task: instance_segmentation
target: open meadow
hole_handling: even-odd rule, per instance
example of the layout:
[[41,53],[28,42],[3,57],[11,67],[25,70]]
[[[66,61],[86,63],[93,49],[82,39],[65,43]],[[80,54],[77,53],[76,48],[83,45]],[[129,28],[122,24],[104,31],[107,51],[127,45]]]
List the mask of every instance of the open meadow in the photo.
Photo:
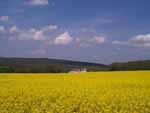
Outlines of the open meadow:
[[150,71],[134,71],[132,72],[103,72],[91,73],[69,74],[0,74],[0,113],[150,113]]

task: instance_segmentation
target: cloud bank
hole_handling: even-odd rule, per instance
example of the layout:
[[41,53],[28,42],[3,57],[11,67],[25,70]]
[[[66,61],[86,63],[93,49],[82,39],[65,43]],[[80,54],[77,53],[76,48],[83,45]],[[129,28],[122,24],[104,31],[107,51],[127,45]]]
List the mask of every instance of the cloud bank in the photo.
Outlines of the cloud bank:
[[37,6],[45,6],[49,4],[48,0],[30,0],[29,3],[30,5]]
[[76,38],[76,40],[75,40],[77,44],[81,47],[89,47],[95,45],[100,45],[106,42],[106,37],[102,36],[96,36],[98,35],[88,38],[84,39],[80,38]]
[[112,42],[112,44],[117,45],[127,45],[137,47],[150,47],[150,34],[140,34],[138,35],[133,37],[126,41],[122,41],[116,40]]
[[38,29],[34,28],[26,29],[20,29],[16,26],[13,26],[8,29],[8,33],[10,34],[10,39],[13,40],[47,40],[48,37],[49,39],[49,33],[50,33],[58,29],[58,26],[54,25],[47,25],[49,26],[45,26]]
[[[97,46],[105,43],[106,41],[106,37],[100,35],[94,34],[92,34],[88,37],[82,35],[79,37],[76,36],[70,33],[69,30],[66,30],[62,29],[56,25],[50,25],[42,26],[38,28],[33,28],[33,27],[26,29],[28,28],[21,28],[15,25],[14,26],[8,27],[0,26],[0,36],[2,36],[7,37],[4,39],[8,39],[9,42],[13,41],[14,42],[20,43],[24,41],[27,42],[33,42],[34,44],[38,43],[37,48],[29,50],[27,53],[27,54],[36,55],[34,56],[40,55],[44,56],[48,54],[48,51],[51,46],[66,46],[70,45],[72,46],[88,48],[88,47]],[[80,36],[80,33],[79,34]]]
[[[72,43],[72,44],[77,45],[80,47],[87,47],[95,45],[100,45],[106,42],[106,38],[104,36],[92,34],[91,36],[84,38],[86,37],[82,36],[79,38],[78,38],[70,33],[69,31],[65,30],[61,31],[57,25],[51,25],[43,26],[39,28],[35,28],[23,29],[19,28],[15,25],[10,27],[8,28],[3,27],[5,26],[0,26],[0,34],[4,34],[7,35],[8,39],[10,40],[27,41],[31,41],[29,40],[36,41],[40,41],[47,45],[68,45]],[[56,35],[53,35],[54,34]]]

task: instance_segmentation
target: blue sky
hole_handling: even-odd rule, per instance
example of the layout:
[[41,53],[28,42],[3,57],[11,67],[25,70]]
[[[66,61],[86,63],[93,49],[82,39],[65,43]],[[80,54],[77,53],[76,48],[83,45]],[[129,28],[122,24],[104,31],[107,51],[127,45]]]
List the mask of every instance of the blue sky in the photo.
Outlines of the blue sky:
[[112,62],[119,61],[139,60],[144,59],[150,59],[150,12],[150,1],[148,0],[1,0],[0,3],[0,56],[5,57],[43,57],[74,60],[102,63],[108,64]]

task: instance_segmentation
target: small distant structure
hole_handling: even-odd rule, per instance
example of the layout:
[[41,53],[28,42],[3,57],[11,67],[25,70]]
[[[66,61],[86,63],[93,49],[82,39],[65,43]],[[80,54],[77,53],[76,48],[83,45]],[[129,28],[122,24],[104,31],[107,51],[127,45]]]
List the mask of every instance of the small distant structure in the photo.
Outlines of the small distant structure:
[[87,72],[87,69],[85,68],[77,68],[76,69],[72,69],[72,70],[68,72],[70,73],[83,73]]

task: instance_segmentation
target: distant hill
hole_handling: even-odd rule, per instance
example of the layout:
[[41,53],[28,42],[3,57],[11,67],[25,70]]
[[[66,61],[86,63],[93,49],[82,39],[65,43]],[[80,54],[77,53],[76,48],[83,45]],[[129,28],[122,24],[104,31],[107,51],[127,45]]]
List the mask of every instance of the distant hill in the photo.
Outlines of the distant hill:
[[150,60],[145,60],[141,61],[134,61],[124,62],[112,63],[110,66],[110,70],[115,71],[119,71],[117,70],[122,71],[128,70],[126,71],[131,70],[150,70]]
[[137,61],[121,62],[112,63],[111,65],[107,65],[95,63],[81,62],[77,61],[61,60],[56,59],[40,58],[1,58],[0,56],[0,73],[60,73],[69,72],[70,70],[86,68],[88,72],[89,71],[94,71],[92,72],[99,71],[121,71],[138,70],[150,70],[150,60]]
[[0,58],[0,72],[3,73],[10,72],[19,73],[50,73],[55,73],[68,72],[73,69],[80,68],[85,68],[89,71],[100,71],[109,70],[109,66],[102,64],[91,63],[83,62],[74,61],[64,60],[53,59],[41,58]]

